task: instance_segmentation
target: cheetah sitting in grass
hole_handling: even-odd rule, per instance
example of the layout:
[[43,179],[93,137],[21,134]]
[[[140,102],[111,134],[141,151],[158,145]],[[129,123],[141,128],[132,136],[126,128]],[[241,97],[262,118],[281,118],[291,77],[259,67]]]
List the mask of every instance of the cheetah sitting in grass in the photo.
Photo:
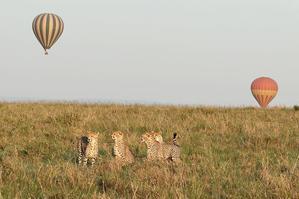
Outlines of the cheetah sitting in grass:
[[[176,143],[176,138],[177,134],[175,132],[173,140],[173,144],[160,143],[155,136],[158,134],[154,135],[153,132],[149,132],[151,133],[146,133],[142,135],[141,142],[146,143],[147,147],[147,159],[150,160],[157,160],[155,159],[162,160],[170,160],[174,162],[180,162],[180,148]],[[158,139],[161,141],[161,134]]]
[[124,133],[120,131],[117,131],[111,134],[112,138],[115,141],[114,146],[113,151],[114,149],[115,160],[122,165],[128,164],[129,163],[133,163],[134,161],[134,157],[128,146],[125,144],[124,139]]
[[98,155],[98,133],[92,132],[93,131],[89,131],[85,134],[78,138],[77,148],[78,150],[78,163],[83,165],[86,166],[88,162],[88,160],[92,167],[92,165],[94,165]]

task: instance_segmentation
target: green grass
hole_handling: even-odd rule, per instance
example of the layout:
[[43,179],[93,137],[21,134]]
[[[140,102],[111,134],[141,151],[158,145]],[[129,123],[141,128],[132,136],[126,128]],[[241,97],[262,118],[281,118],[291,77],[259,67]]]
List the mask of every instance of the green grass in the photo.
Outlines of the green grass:
[[[43,104],[19,104],[1,103],[0,111],[0,198],[53,198],[299,198],[299,112],[293,109],[281,108],[266,109],[244,108],[185,107],[165,106],[115,105]],[[173,132],[177,132],[179,136],[178,141],[182,148],[182,165],[167,164],[163,162],[145,162],[146,152],[145,145],[140,143],[140,137],[145,131],[157,130],[162,131],[165,139],[170,141]],[[100,132],[99,139],[99,160],[93,168],[82,168],[76,165],[75,137],[79,134],[76,129],[84,129]],[[114,166],[112,152],[113,142],[110,135],[114,130],[120,130],[127,133],[126,139],[136,158],[136,163],[120,168]]]

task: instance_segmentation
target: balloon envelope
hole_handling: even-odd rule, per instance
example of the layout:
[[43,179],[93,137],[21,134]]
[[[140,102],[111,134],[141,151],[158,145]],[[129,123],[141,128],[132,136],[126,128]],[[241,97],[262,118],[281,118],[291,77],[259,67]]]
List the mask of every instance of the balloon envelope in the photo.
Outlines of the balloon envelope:
[[251,85],[251,91],[253,95],[259,104],[260,106],[264,108],[268,106],[268,105],[276,95],[278,90],[278,86],[276,82],[272,79],[267,77],[261,77],[254,80]]
[[47,54],[47,49],[50,49],[53,45],[59,38],[62,34],[64,29],[64,24],[62,20],[58,15],[48,13],[44,13],[39,15],[33,20],[32,27],[33,31],[40,44],[41,44],[45,51],[45,54]]

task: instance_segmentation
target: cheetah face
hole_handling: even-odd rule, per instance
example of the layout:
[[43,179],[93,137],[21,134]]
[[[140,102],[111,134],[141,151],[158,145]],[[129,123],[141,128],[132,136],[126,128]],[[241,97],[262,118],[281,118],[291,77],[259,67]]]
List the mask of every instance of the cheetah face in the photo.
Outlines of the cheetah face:
[[119,131],[115,131],[117,132],[113,132],[111,136],[113,140],[118,140],[123,139],[123,133]]
[[163,143],[163,138],[161,134],[161,132],[156,132],[152,131],[151,134],[156,141],[160,143]]
[[96,142],[98,139],[98,133],[92,132],[93,131],[88,131],[87,134],[86,139],[87,137],[87,142],[89,143]]

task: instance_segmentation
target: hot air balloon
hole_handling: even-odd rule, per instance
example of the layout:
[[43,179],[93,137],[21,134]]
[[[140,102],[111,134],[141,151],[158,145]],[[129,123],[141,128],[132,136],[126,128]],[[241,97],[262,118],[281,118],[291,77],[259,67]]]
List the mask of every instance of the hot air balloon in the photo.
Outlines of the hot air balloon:
[[42,46],[44,48],[46,56],[48,54],[47,50],[51,48],[56,41],[58,40],[62,33],[64,29],[64,24],[61,18],[58,16],[54,14],[47,13],[43,13],[35,17],[32,24],[32,28],[35,35],[39,42]]
[[266,108],[268,105],[276,95],[278,90],[278,86],[276,82],[272,79],[267,77],[261,77],[254,80],[251,85],[251,91],[254,97],[262,108]]

